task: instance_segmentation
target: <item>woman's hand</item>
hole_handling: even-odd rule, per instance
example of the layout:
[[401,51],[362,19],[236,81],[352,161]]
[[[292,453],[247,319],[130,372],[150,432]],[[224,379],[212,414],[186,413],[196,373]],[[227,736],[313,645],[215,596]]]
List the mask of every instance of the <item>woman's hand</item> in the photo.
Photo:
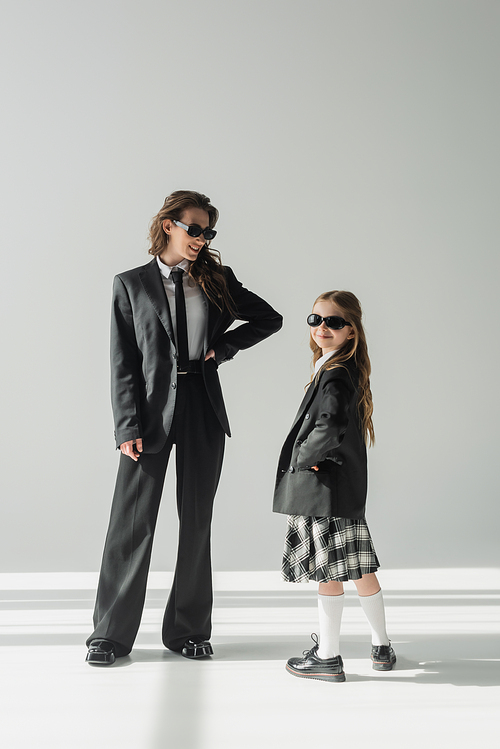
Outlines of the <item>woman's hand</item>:
[[205,357],[205,361],[209,360],[211,358],[215,358],[215,351],[212,349],[210,349],[207,353]]
[[136,462],[139,458],[140,454],[143,450],[143,442],[142,438],[138,438],[138,439],[125,442],[120,445],[120,451],[125,455],[131,458]]
[[318,471],[319,470],[318,466],[311,466],[311,469],[315,471]]

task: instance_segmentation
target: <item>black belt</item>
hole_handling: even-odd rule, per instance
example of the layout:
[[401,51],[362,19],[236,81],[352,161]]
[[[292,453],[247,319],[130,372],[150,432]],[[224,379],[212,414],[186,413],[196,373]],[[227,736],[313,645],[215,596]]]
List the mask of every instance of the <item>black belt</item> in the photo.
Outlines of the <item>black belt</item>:
[[177,369],[177,374],[201,374],[201,363],[198,359],[194,361],[189,361],[188,364],[182,367],[178,366]]

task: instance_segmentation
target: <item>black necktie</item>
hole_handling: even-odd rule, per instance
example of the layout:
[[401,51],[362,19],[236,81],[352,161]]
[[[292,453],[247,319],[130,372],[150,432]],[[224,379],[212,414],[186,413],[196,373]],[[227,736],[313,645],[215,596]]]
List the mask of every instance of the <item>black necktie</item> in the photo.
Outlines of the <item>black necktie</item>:
[[187,325],[187,321],[185,299],[183,287],[183,277],[184,271],[180,268],[175,268],[170,272],[175,286],[176,324],[178,355],[178,367],[181,371],[185,371],[188,365],[189,361]]

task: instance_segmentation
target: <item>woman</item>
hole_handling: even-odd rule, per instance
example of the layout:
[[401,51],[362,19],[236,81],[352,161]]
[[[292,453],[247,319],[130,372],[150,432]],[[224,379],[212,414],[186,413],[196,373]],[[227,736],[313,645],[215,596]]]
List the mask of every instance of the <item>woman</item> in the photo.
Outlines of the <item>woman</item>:
[[[218,251],[209,248],[219,213],[206,196],[193,191],[176,191],[166,198],[164,205],[151,223],[149,253],[154,256],[151,263],[118,275],[114,284],[111,341],[112,395],[116,442],[121,454],[94,615],[94,631],[88,640],[87,662],[106,666],[130,652],[139,627],[144,601],[154,531],[171,445],[176,444],[177,500],[180,527],[176,570],[164,617],[162,635],[165,646],[191,659],[211,655],[212,582],[210,552],[210,530],[213,502],[221,471],[225,437],[230,431],[217,371],[220,364],[279,330],[283,318],[265,301],[243,287],[229,267],[222,265]],[[227,331],[235,319],[245,321],[240,327]]]

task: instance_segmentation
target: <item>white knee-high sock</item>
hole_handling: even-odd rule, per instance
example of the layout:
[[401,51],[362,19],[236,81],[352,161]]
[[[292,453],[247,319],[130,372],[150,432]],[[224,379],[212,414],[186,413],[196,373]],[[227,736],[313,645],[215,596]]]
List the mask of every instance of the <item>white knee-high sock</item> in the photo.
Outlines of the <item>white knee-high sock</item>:
[[339,655],[339,645],[341,621],[344,602],[344,594],[332,596],[318,594],[319,629],[320,633],[319,647],[317,652],[317,656],[322,659],[331,658]]
[[384,605],[382,591],[380,589],[377,593],[369,596],[358,596],[361,605],[371,627],[372,631],[372,644],[376,646],[379,645],[389,645],[389,639],[387,635]]

